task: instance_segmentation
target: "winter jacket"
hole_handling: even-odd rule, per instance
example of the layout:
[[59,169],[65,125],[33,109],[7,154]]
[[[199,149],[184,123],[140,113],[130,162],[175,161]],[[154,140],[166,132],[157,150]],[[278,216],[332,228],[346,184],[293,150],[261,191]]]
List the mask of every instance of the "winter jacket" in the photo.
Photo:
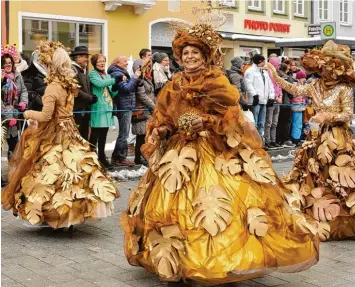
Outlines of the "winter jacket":
[[[1,111],[9,113],[14,113],[12,114],[7,114],[3,116],[2,115],[2,120],[9,119],[17,118],[18,116],[17,112],[19,112],[20,111],[16,108],[20,102],[25,103],[27,107],[28,105],[28,93],[22,77],[21,74],[16,71],[15,73],[15,77],[14,81],[15,85],[17,88],[17,93],[18,97],[14,102],[13,104],[8,103],[4,101],[5,92],[6,88],[6,78],[1,84]],[[17,136],[17,126],[12,126],[14,127],[8,127],[7,132],[7,137],[8,139],[11,135],[13,137]]]
[[230,70],[227,70],[227,76],[231,84],[235,86],[238,89],[240,97],[240,104],[244,106],[245,105],[247,105],[247,102],[244,96],[244,94],[246,91],[246,90],[244,82],[242,70],[236,67],[232,66]]
[[90,83],[88,75],[89,74],[80,67],[76,62],[73,62],[72,67],[76,75],[76,80],[77,80],[80,87],[77,98],[75,96],[74,103],[74,110],[86,110],[90,105],[92,100],[92,96],[90,87]]
[[[135,95],[138,82],[138,79],[134,78],[131,78],[127,71],[125,71],[115,65],[111,65],[108,70],[108,74],[110,74],[116,81],[112,88],[113,91],[118,91],[118,96],[114,99],[118,109],[131,110],[136,107],[136,97]],[[125,76],[127,80],[123,82],[122,78]]]
[[116,96],[118,92],[112,92],[112,86],[116,81],[109,75],[100,75],[96,70],[92,70],[88,75],[90,82],[92,86],[92,91],[94,95],[98,98],[97,102],[91,105],[91,111],[94,111],[91,115],[90,122],[90,126],[95,128],[100,127],[110,127],[114,125],[114,121],[113,117],[112,112],[104,113],[98,113],[98,111],[112,111],[113,107],[112,98]]
[[274,88],[271,80],[266,70],[258,68],[254,63],[246,72],[244,76],[244,81],[248,94],[248,104],[252,106],[253,100],[253,96],[258,95],[259,97],[259,104],[266,104],[269,99],[275,99]]
[[37,111],[41,111],[43,106],[42,102],[42,98],[46,89],[47,85],[44,80],[47,76],[46,72],[43,67],[41,67],[34,59],[30,66],[27,70],[22,73],[24,82],[29,94],[29,109]]
[[[140,109],[149,109],[154,110],[155,106],[154,99],[155,101],[154,86],[151,80],[144,78],[138,85],[136,95],[136,107]],[[137,135],[146,135],[146,125],[151,116],[151,111],[138,111],[133,114],[132,119],[132,134]]]
[[[282,95],[282,100],[283,104],[291,104],[291,100],[293,99],[293,96],[284,90],[282,90],[283,96]],[[292,77],[288,75],[283,71],[279,70],[278,73],[279,76],[285,80],[291,83],[294,83],[295,81]]]

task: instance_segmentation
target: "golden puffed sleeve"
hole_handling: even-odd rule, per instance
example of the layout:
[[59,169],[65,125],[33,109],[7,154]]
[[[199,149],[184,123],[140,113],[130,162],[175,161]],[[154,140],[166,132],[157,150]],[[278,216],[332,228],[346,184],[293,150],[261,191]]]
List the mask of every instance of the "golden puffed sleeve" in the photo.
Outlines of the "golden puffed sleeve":
[[312,99],[312,95],[314,91],[314,88],[312,84],[300,85],[296,85],[289,82],[280,77],[277,73],[276,69],[272,65],[268,63],[266,67],[269,69],[275,82],[283,89],[289,93],[296,97],[299,96],[304,96]]
[[354,104],[353,99],[353,95],[352,88],[350,87],[344,87],[340,92],[339,98],[340,97],[342,112],[338,113],[332,112],[327,112],[326,115],[329,122],[348,122],[352,121]]

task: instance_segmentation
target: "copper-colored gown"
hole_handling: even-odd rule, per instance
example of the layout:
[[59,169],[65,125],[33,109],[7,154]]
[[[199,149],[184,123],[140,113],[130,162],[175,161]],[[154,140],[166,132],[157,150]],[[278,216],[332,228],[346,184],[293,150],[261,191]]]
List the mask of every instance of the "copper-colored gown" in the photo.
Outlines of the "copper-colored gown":
[[[153,118],[147,129],[147,142],[143,147],[144,155],[149,156],[150,168],[140,182],[138,188],[131,193],[129,208],[121,217],[121,225],[125,231],[125,253],[130,264],[141,266],[159,275],[163,281],[178,281],[182,279],[190,279],[205,284],[216,284],[244,280],[261,276],[274,270],[282,272],[293,272],[305,269],[316,263],[318,259],[318,238],[314,234],[319,230],[293,204],[296,200],[297,194],[288,193],[272,168],[271,162],[267,154],[262,148],[262,142],[255,128],[244,120],[243,114],[238,105],[238,91],[229,82],[219,69],[210,67],[198,78],[189,78],[180,73],[176,74],[159,95]],[[154,127],[166,126],[170,132],[170,137],[157,148],[150,136]],[[189,133],[189,122],[198,113],[205,121],[205,130],[199,134]]]
[[316,111],[325,113],[327,118],[320,126],[319,132],[310,133],[301,148],[296,151],[294,165],[291,172],[285,179],[288,188],[292,190],[299,190],[301,204],[304,212],[315,218],[324,226],[326,231],[321,236],[321,240],[328,240],[355,239],[355,164],[354,160],[355,152],[355,145],[350,128],[350,123],[353,116],[353,95],[352,88],[345,83],[339,83],[330,88],[324,88],[321,80],[316,80],[311,84],[303,86],[296,86],[286,82],[274,75],[275,79],[282,88],[295,96],[302,95],[311,98]]
[[54,228],[61,228],[82,223],[87,219],[95,219],[110,216],[113,208],[113,200],[119,196],[118,190],[99,163],[95,152],[91,152],[89,143],[80,136],[72,116],[73,100],[68,94],[59,81],[53,81],[46,89],[43,99],[43,112],[27,111],[26,117],[38,121],[38,129],[29,128],[24,132],[9,164],[9,182],[2,192],[2,203],[11,196],[16,197],[12,212],[33,224],[47,223]]

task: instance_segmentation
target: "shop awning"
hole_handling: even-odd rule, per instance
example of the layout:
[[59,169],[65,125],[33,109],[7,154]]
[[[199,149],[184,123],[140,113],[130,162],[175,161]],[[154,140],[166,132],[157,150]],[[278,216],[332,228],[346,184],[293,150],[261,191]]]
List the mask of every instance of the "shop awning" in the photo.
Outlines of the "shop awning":
[[239,34],[233,33],[223,32],[219,32],[219,34],[223,39],[227,40],[238,41],[236,40],[243,41],[250,41],[257,42],[270,43],[274,43],[278,40],[280,39],[280,38],[264,36],[252,35]]
[[[313,37],[311,38],[286,38],[278,39],[275,43],[276,47],[280,47],[287,48],[287,47],[292,48],[300,47],[304,48],[323,45],[327,40],[323,40],[319,37]],[[355,49],[355,37],[347,37],[337,36],[335,40],[336,43],[350,46],[351,49]]]

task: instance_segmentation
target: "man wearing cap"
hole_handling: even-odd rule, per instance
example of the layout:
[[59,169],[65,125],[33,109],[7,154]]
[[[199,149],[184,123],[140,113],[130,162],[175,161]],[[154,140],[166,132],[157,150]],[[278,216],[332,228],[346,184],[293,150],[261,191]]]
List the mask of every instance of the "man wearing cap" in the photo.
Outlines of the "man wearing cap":
[[74,98],[74,111],[82,111],[83,113],[75,113],[74,116],[75,121],[78,126],[80,134],[87,141],[89,137],[89,130],[90,114],[84,112],[90,110],[90,105],[98,101],[97,97],[91,94],[90,84],[88,76],[87,69],[89,57],[88,48],[85,46],[77,46],[70,55],[73,60],[72,67],[76,75],[76,79],[80,86],[78,96]]
[[266,106],[272,106],[275,98],[274,88],[271,80],[265,68],[265,58],[260,54],[254,55],[252,60],[253,64],[245,73],[244,80],[246,87],[248,95],[248,105],[252,106],[252,110],[257,128],[262,138],[264,134],[265,119],[266,117]]

